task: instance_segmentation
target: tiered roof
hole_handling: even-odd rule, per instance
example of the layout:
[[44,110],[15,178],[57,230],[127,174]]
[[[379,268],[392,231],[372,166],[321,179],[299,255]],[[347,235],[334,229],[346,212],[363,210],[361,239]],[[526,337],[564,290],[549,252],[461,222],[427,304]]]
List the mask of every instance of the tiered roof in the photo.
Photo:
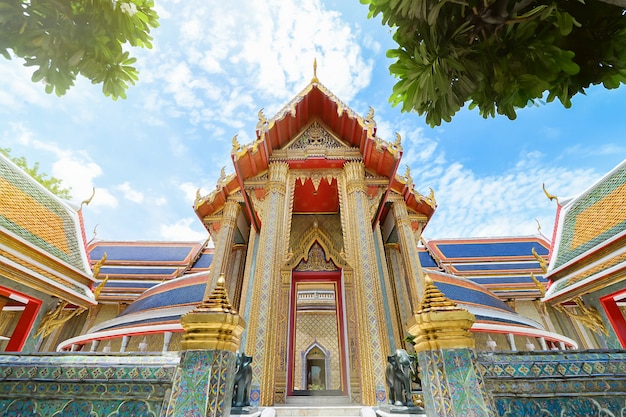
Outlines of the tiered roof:
[[[376,136],[376,126],[373,109],[364,118],[354,112],[314,77],[307,87],[273,117],[268,121],[260,110],[255,139],[251,144],[242,145],[234,138],[231,153],[235,173],[229,176],[222,175],[214,191],[206,196],[197,198],[194,207],[199,219],[214,215],[220,211],[228,197],[243,189],[245,182],[264,176],[272,159],[287,162],[292,169],[341,169],[344,163],[351,160],[363,160],[368,175],[385,180],[384,185],[402,196],[410,210],[423,216],[426,222],[436,210],[434,200],[415,191],[410,176],[396,175],[402,154],[399,134],[393,142],[388,142]],[[330,133],[336,146],[324,146],[316,153],[297,152],[297,146],[289,147],[308,129],[316,125]],[[260,221],[247,193],[242,193],[247,219],[256,228],[260,228]],[[378,212],[374,217],[374,221],[378,220],[386,206],[380,203]],[[321,197],[315,201],[324,201]],[[337,185],[329,184],[330,188]]]
[[54,295],[73,304],[85,307],[95,303],[91,287],[93,282],[84,244],[79,213],[25,173],[8,159],[0,154],[0,273],[11,280],[46,293]]
[[138,241],[132,242],[96,241],[89,245],[90,258],[93,265],[106,254],[106,260],[97,278],[101,281],[108,277],[105,285],[100,294],[100,300],[104,301],[131,302],[147,290],[158,284],[192,273],[208,271],[213,255],[213,248],[207,248],[205,242],[174,242]]
[[622,280],[626,277],[626,159],[586,191],[561,206],[555,234],[556,238],[552,258],[549,265],[548,278],[553,282],[544,299],[554,302],[561,302]]
[[[549,252],[550,242],[542,236],[522,237],[476,238],[442,239],[424,241],[425,247],[420,254],[420,260],[424,268],[428,270],[442,270],[448,273],[465,278],[486,287],[502,298],[536,298],[541,296],[541,292],[531,277],[531,273],[541,282],[546,282],[541,263],[547,263]],[[533,253],[537,254],[539,260]]]

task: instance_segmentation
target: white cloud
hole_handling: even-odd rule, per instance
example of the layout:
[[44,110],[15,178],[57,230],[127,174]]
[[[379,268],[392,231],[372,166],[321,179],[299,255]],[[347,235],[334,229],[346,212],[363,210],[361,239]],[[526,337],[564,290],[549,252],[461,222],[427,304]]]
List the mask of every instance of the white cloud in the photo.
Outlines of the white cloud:
[[141,204],[144,200],[144,195],[143,193],[132,188],[128,181],[118,185],[114,187],[115,189],[123,192],[125,198],[130,201],[136,203]]
[[[218,121],[235,128],[243,127],[243,121],[253,121],[260,104],[268,108],[268,117],[309,82],[313,75],[313,59],[317,58],[319,79],[343,100],[349,101],[370,82],[373,62],[365,59],[359,41],[359,28],[346,22],[338,12],[326,10],[319,0],[294,1],[272,0],[268,2],[239,1],[226,3],[213,3],[211,7],[199,7],[195,2],[166,3],[162,7],[170,14],[159,30],[169,29],[177,34],[159,45],[163,53],[142,56],[142,82],[165,83],[160,98],[169,102],[156,104],[152,97],[145,108],[169,113],[175,108],[195,124],[214,124]],[[184,22],[173,29],[165,26]],[[258,102],[258,94],[262,95],[263,102]],[[153,116],[151,124],[159,120]],[[372,47],[371,39],[367,44]]]
[[100,212],[99,208],[105,207],[106,208],[118,208],[118,202],[117,198],[110,193],[106,188],[101,188],[95,187],[95,194],[93,200],[90,202],[89,207],[95,209],[95,211]]
[[[197,219],[192,217],[180,219],[172,224],[162,224],[160,227],[160,234],[163,239],[175,241],[201,241],[208,238],[208,232],[200,230]],[[193,225],[197,227],[192,227]]]
[[[540,153],[530,152],[524,156],[511,168],[498,175],[480,177],[459,163],[438,166],[441,175],[424,180],[423,175],[417,182],[417,191],[426,194],[429,186],[434,189],[438,207],[424,234],[429,238],[510,236],[538,234],[537,221],[541,224],[541,233],[551,238],[556,212],[556,206],[546,198],[542,190],[543,182],[551,193],[563,196],[577,194],[583,191],[600,176],[593,171],[582,169],[568,169],[546,163]],[[421,172],[433,170],[437,163],[433,162],[418,165]],[[416,166],[411,172],[420,172]]]
[[[71,194],[76,201],[81,201],[91,196],[94,187],[94,179],[102,175],[102,170],[99,165],[94,162],[83,152],[63,151],[60,155],[56,162],[52,164],[52,175],[62,180],[64,186],[68,186],[72,189]],[[94,198],[93,205],[99,205],[98,199]],[[106,199],[110,202],[112,200]]]
[[[184,193],[185,197],[185,201],[191,202],[195,201],[197,191],[198,191],[199,187],[196,185],[189,182],[186,182],[179,185],[178,188]],[[200,190],[200,191],[202,195],[202,190]]]

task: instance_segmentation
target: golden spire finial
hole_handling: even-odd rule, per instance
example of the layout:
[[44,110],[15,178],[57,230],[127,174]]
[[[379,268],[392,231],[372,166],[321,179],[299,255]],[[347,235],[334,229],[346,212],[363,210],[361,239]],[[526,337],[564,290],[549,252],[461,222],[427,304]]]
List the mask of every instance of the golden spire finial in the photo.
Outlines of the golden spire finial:
[[107,254],[108,253],[104,252],[102,258],[98,261],[96,263],[93,268],[92,276],[95,278],[98,278],[100,270],[104,263],[106,262],[107,258]]
[[225,281],[224,274],[221,274],[218,279],[215,287],[209,295],[204,301],[201,306],[202,311],[220,312],[232,314],[237,314],[237,311],[234,309],[229,300],[225,285]]
[[401,144],[402,140],[400,133],[396,132],[396,139],[394,143],[394,146],[397,148],[401,148]]
[[558,197],[551,194],[546,190],[545,184],[546,183],[542,184],[543,190],[546,196],[552,201],[552,200],[556,200],[558,206],[559,205],[560,205],[558,198]]
[[232,146],[231,153],[235,153],[241,150],[241,146],[238,141],[237,138],[238,135],[234,135],[234,136],[232,139]]
[[426,274],[425,279],[424,293],[423,298],[419,306],[417,313],[423,313],[435,311],[439,311],[454,310],[458,309],[457,305],[443,294],[437,287],[432,279]]
[[261,130],[268,122],[263,112],[263,108],[261,108],[258,112],[258,121],[256,127],[257,130]]
[[89,204],[92,200],[95,195],[95,187],[92,187],[92,192],[91,196],[87,199],[82,201],[79,210],[82,210],[83,205],[89,205]]
[[534,247],[532,247],[531,250],[532,255],[533,255],[538,262],[544,274],[545,272],[546,274],[548,268],[547,261],[537,253]]
[[316,58],[314,58],[313,69],[313,78],[311,82],[314,83],[318,83],[319,81],[317,77],[317,63]]
[[546,288],[544,284],[536,278],[536,276],[531,272],[530,276],[532,280],[535,284],[537,288],[540,292],[542,297],[544,297],[546,293]]
[[413,189],[413,180],[411,176],[411,171],[409,166],[407,164],[406,166],[406,170],[404,175],[403,178],[408,189],[411,190]]

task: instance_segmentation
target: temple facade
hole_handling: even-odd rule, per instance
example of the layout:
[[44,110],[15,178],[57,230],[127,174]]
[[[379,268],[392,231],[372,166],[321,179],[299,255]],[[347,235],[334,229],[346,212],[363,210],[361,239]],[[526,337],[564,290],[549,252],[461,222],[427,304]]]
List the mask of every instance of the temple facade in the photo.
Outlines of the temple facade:
[[[10,172],[13,183],[0,182],[20,203],[18,211],[11,205],[1,206],[3,250],[0,254],[0,302],[6,298],[2,316],[8,340],[5,351],[164,352],[181,350],[181,318],[204,300],[222,276],[231,302],[246,323],[239,350],[252,357],[251,403],[262,406],[280,405],[302,396],[324,396],[346,404],[376,405],[387,401],[385,374],[388,357],[398,349],[414,349],[406,326],[420,309],[426,281],[431,282],[450,300],[476,317],[470,329],[477,350],[532,351],[619,348],[626,343],[623,328],[623,229],[626,223],[623,163],[593,190],[575,200],[559,203],[556,233],[552,241],[543,236],[425,240],[421,234],[438,207],[433,191],[422,194],[415,189],[409,169],[399,172],[403,152],[400,135],[389,141],[378,137],[373,109],[363,117],[346,106],[314,76],[310,83],[271,119],[260,112],[254,142],[245,145],[232,138],[232,174],[223,169],[214,190],[207,195],[197,194],[193,209],[210,237],[204,242],[86,242],[78,212],[16,174],[10,162],[2,159],[3,176]],[[44,227],[41,205],[63,220],[56,229]],[[607,219],[602,225],[588,221],[591,210]],[[36,311],[28,310],[30,303],[38,304]]]

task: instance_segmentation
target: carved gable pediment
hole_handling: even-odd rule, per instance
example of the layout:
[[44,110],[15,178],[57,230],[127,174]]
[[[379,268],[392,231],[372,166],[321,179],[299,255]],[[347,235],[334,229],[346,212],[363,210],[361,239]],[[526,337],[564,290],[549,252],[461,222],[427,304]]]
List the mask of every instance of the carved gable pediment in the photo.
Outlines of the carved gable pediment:
[[302,133],[289,143],[283,149],[290,151],[314,151],[319,150],[348,148],[348,146],[335,137],[319,123],[315,121],[306,128]]

